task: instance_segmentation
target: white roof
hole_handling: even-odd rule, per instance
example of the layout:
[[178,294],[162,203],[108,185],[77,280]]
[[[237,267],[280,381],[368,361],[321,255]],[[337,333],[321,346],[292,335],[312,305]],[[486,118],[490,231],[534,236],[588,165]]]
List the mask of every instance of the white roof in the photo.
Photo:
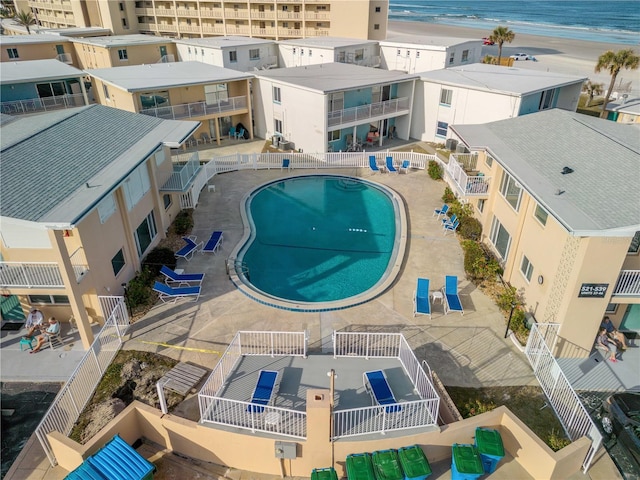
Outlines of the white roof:
[[240,36],[222,36],[220,37],[215,37],[184,39],[173,39],[173,43],[220,49],[224,48],[228,48],[269,44],[275,44],[275,41],[265,39]]
[[297,86],[301,88],[324,93],[398,82],[408,81],[419,77],[417,76],[400,72],[341,63],[327,63],[313,65],[254,72],[256,78],[269,80],[279,83]]
[[111,30],[107,28],[97,27],[68,27],[70,28],[48,29],[40,29],[48,34],[69,37],[86,37],[97,36],[110,35]]
[[326,48],[331,49],[364,45],[370,45],[377,44],[378,41],[339,37],[319,36],[317,37],[312,37],[279,41],[278,44],[283,45],[307,47]]
[[51,43],[57,43],[57,44],[70,42],[70,39],[58,36],[59,35],[41,34],[36,35],[10,35],[6,36],[4,35],[0,36],[0,45],[4,46],[32,44]]
[[54,59],[46,59],[44,60],[39,60],[12,62],[2,62],[2,66],[0,69],[0,84],[13,84],[34,82],[44,80],[56,80],[81,77],[85,74],[80,70]]
[[153,44],[163,44],[172,43],[172,39],[162,37],[139,34],[134,34],[130,35],[98,36],[94,37],[80,38],[74,38],[72,42],[76,43],[85,44],[107,48],[129,46]]
[[613,102],[609,102],[607,105],[606,110],[616,112],[634,115],[640,115],[640,97],[633,98],[625,98],[627,99],[619,98]]
[[86,73],[103,81],[130,92],[153,89],[166,88],[204,84],[210,84],[252,78],[252,75],[238,71],[194,61],[183,62],[163,63],[85,70]]
[[556,73],[530,70],[531,69],[475,63],[470,65],[460,66],[419,73],[421,80],[426,82],[463,87],[475,90],[507,94],[523,95],[542,90],[583,82],[586,77]]
[[390,46],[399,47],[411,45],[414,49],[416,47],[421,47],[427,50],[443,50],[450,47],[466,43],[471,43],[482,42],[479,40],[477,41],[472,39],[456,37],[436,36],[419,36],[398,36],[379,41],[381,46]]

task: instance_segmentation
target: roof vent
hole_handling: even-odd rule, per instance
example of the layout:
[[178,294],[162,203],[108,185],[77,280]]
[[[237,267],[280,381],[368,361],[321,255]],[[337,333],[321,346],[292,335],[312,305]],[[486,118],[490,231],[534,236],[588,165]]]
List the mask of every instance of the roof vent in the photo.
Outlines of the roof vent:
[[569,174],[575,171],[571,168],[566,166],[564,167],[563,168],[561,174],[566,175],[564,174]]
[[559,196],[560,195],[561,195],[566,192],[565,191],[560,189],[557,189],[555,193],[555,195]]

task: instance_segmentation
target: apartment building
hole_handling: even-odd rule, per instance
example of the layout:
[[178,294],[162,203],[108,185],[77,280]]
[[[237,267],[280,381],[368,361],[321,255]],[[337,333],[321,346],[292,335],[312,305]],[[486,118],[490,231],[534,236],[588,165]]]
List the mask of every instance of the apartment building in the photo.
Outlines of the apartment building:
[[84,347],[88,349],[93,339],[89,323],[103,321],[100,296],[123,295],[122,284],[128,282],[141,267],[141,260],[159,242],[180,209],[179,192],[166,187],[179,172],[174,172],[169,148],[178,148],[198,127],[198,122],[169,121],[96,105],[27,117],[3,118],[1,129],[2,175],[0,179],[0,219],[2,223],[0,251],[0,287],[5,298],[12,297],[25,313],[35,305],[48,317],[52,315],[62,320],[74,316]]
[[278,67],[278,46],[274,40],[237,36],[214,37],[187,39],[174,39],[179,61],[197,61],[217,66],[244,72]]
[[108,0],[16,0],[19,9],[32,9],[39,25],[48,28],[102,26],[111,30],[114,35],[130,33],[147,33],[178,38],[193,38],[223,35],[240,35],[276,39],[322,36],[340,36],[367,39],[382,39],[386,37],[388,11],[388,0],[135,0],[114,1]]
[[73,45],[69,38],[63,37],[56,35],[41,34],[37,35],[4,35],[0,36],[0,62],[9,62],[50,59],[55,59],[60,61],[69,65],[78,66]]
[[637,126],[620,124],[559,109],[552,109],[519,117],[478,125],[453,125],[451,131],[472,153],[462,155],[452,154],[445,174],[460,197],[470,202],[483,228],[483,241],[495,254],[503,266],[505,280],[518,289],[528,312],[539,322],[559,323],[560,341],[556,357],[586,357],[591,352],[602,317],[607,313],[621,330],[636,330],[640,325],[640,208],[640,191],[638,187],[640,167],[640,137]]
[[153,36],[137,34],[130,35],[120,35],[80,38],[71,39],[81,69],[106,68],[135,65],[172,62],[176,60],[176,47],[171,39]]
[[280,65],[284,67],[291,67],[335,62],[355,64],[360,66],[379,67],[380,63],[379,45],[377,41],[372,41],[349,38],[335,37],[315,37],[278,41]]

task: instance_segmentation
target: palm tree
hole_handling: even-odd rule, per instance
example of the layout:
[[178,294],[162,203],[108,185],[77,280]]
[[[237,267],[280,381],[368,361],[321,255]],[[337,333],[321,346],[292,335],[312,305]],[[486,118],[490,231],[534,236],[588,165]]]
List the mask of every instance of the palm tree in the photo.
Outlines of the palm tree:
[[582,87],[582,91],[588,94],[588,99],[586,103],[585,102],[585,107],[589,107],[595,95],[601,95],[603,92],[603,84],[599,83],[594,83],[590,81],[592,80],[587,80]]
[[37,23],[31,11],[26,12],[22,10],[15,15],[14,20],[17,24],[26,27],[28,35],[30,34],[30,30],[29,26]]
[[515,33],[504,26],[499,26],[494,29],[492,33],[489,37],[490,40],[498,44],[498,66],[501,62],[502,47],[505,42],[510,43],[515,39]]
[[603,70],[608,70],[611,76],[611,81],[602,106],[601,118],[606,118],[606,106],[613,89],[617,76],[621,69],[635,70],[638,69],[640,62],[640,57],[634,53],[633,49],[624,49],[617,52],[610,50],[599,56],[598,61],[595,67],[595,72],[598,73]]

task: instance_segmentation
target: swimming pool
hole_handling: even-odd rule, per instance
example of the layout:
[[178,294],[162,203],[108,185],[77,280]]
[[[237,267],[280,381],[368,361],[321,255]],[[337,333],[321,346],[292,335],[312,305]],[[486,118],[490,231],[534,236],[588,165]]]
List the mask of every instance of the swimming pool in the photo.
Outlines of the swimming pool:
[[338,309],[361,303],[381,293],[393,280],[393,270],[398,268],[404,251],[405,225],[402,203],[394,192],[387,188],[372,182],[336,175],[307,175],[270,182],[259,187],[245,197],[241,210],[245,224],[245,237],[233,257],[237,259],[235,273],[239,282],[250,289],[244,292],[264,303],[283,308],[307,311]]

